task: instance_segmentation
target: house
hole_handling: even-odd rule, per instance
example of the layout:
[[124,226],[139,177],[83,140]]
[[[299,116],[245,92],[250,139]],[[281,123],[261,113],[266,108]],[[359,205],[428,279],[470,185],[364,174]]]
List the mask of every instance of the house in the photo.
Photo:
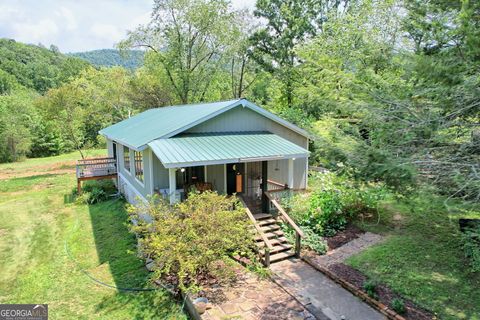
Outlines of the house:
[[144,199],[155,193],[169,199],[171,204],[186,198],[186,190],[191,186],[201,189],[211,189],[223,194],[241,194],[248,199],[261,199],[269,186],[261,181],[267,181],[272,188],[285,186],[294,189],[305,189],[307,185],[308,149],[309,136],[305,131],[245,99],[158,108],[146,111],[101,130],[100,134],[106,137],[109,157],[116,159],[118,188],[132,204],[137,198]]

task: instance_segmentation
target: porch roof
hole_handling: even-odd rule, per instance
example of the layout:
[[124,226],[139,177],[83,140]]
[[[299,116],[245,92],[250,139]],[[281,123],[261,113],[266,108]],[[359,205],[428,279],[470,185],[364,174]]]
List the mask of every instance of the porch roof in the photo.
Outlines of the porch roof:
[[166,139],[158,139],[153,141],[148,144],[155,154],[166,168],[187,167],[192,166],[244,162],[248,162],[283,159],[308,157],[309,151],[277,135],[267,132],[233,132],[227,133],[185,134]]

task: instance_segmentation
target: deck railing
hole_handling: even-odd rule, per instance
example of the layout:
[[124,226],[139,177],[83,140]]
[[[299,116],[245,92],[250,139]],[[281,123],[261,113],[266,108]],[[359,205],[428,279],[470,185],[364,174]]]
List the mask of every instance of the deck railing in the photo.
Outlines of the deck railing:
[[95,158],[78,160],[76,166],[76,173],[77,179],[98,177],[105,176],[109,176],[117,174],[116,159],[108,157],[102,158]]
[[295,232],[295,253],[297,257],[300,257],[301,245],[301,238],[305,237],[304,236],[304,233],[288,215],[285,211],[281,206],[278,201],[271,192],[268,191],[264,193],[265,195],[273,206],[278,210],[279,216],[283,221],[289,225],[290,225]]

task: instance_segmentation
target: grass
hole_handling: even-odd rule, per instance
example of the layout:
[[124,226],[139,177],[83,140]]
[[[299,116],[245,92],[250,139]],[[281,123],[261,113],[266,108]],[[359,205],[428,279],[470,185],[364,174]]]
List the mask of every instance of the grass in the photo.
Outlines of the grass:
[[[51,157],[37,158],[28,158],[22,161],[13,163],[0,163],[0,179],[4,179],[14,177],[38,175],[50,172],[54,169],[59,170],[63,170],[63,174],[67,170],[74,170],[76,160],[81,159],[79,151],[73,152]],[[106,156],[106,149],[91,149],[85,151],[85,157]]]
[[[162,290],[151,292],[128,293],[98,285],[80,271],[85,270],[92,276],[109,285],[142,288],[149,287],[148,274],[141,261],[135,256],[135,239],[127,230],[124,203],[120,200],[113,200],[90,206],[71,203],[71,191],[75,184],[74,171],[59,174],[47,167],[55,168],[67,161],[73,161],[79,157],[76,153],[55,157],[36,159],[30,159],[20,163],[0,165],[0,170],[10,170],[21,173],[22,177],[0,180],[0,303],[48,303],[50,319],[74,318],[87,319],[186,319],[178,303]],[[70,249],[71,257],[66,253],[65,244]],[[104,150],[97,150],[94,154],[105,154]]]
[[390,288],[415,302],[419,305],[435,313],[441,319],[469,319],[476,320],[480,319],[480,274],[474,274],[470,273],[460,245],[460,234],[458,230],[458,217],[463,216],[480,218],[480,212],[477,208],[461,203],[452,203],[451,209],[456,208],[458,213],[454,214],[445,208],[442,198],[426,193],[406,203],[387,202],[380,212],[381,218],[379,224],[359,224],[365,229],[386,235],[386,241],[346,260],[348,264],[358,269],[371,278],[386,283]]

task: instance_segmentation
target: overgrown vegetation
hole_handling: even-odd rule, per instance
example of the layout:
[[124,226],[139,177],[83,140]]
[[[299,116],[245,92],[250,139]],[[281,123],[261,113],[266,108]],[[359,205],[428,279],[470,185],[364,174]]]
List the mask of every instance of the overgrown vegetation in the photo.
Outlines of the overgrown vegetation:
[[232,257],[237,255],[253,259],[254,255],[253,249],[254,245],[244,210],[234,197],[228,197],[212,192],[190,193],[186,201],[172,206],[157,197],[152,197],[148,203],[130,207],[131,218],[134,223],[132,231],[140,236],[139,241],[142,255],[155,261],[154,270],[155,274],[154,279],[161,279],[187,291],[198,291],[205,282],[226,282],[235,280]]
[[464,231],[462,235],[462,241],[464,253],[466,258],[469,259],[469,262],[472,272],[480,272],[480,226],[476,228],[469,228]]
[[[86,181],[82,187],[82,193],[76,197],[76,203],[93,204],[102,202],[107,200],[117,193],[116,187],[111,179],[106,180]],[[77,190],[78,189],[74,188],[73,192],[76,196]]]
[[282,203],[287,209],[292,217],[302,228],[310,233],[314,233],[318,236],[332,236],[338,231],[344,229],[348,222],[358,219],[361,216],[370,216],[376,213],[377,207],[380,201],[385,198],[388,192],[382,183],[370,183],[368,184],[356,181],[346,175],[339,175],[331,173],[314,173],[310,178],[312,192],[309,194],[299,194],[283,199]]

